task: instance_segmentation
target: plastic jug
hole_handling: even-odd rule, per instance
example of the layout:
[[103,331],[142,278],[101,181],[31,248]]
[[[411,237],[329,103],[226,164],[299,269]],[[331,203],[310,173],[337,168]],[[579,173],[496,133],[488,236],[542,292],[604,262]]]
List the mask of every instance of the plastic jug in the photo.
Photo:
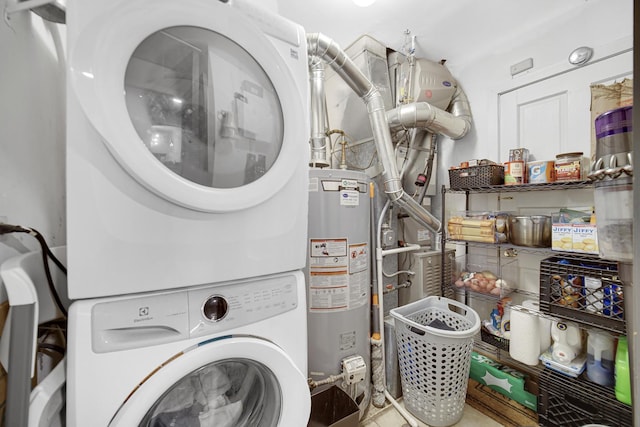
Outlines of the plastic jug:
[[579,327],[575,324],[571,322],[562,322],[554,321],[551,330],[551,334],[554,342],[552,348],[552,357],[556,362],[565,363],[565,364],[569,363],[581,353],[582,349],[582,335]]
[[631,406],[631,396],[630,375],[628,355],[628,346],[627,339],[624,335],[619,338],[616,354],[615,369],[615,393],[617,400]]
[[587,351],[587,377],[594,382],[604,386],[614,386],[614,354],[615,338],[607,332],[595,329],[588,330]]

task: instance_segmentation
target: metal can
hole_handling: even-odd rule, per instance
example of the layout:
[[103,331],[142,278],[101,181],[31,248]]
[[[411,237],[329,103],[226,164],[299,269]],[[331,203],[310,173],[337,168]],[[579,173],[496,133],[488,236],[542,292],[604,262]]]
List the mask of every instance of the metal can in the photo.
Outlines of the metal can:
[[505,185],[520,185],[526,183],[526,177],[525,162],[521,160],[515,161],[505,162],[504,167],[505,167],[504,180]]
[[529,154],[529,150],[526,148],[517,148],[515,149],[510,149],[509,152],[509,162],[518,161],[523,161],[526,163],[528,160]]

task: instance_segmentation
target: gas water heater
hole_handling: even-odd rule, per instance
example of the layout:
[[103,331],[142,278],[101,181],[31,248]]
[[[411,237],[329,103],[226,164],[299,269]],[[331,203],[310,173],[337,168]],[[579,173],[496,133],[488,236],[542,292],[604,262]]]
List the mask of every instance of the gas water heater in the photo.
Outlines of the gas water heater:
[[[369,402],[371,393],[370,368],[370,292],[371,272],[370,213],[371,197],[369,189],[370,180],[365,173],[349,170],[323,169],[311,169],[309,187],[309,237],[306,273],[308,294],[308,329],[309,375],[312,380],[319,381],[335,375],[344,376],[336,384],[342,388],[357,402],[361,415]],[[359,366],[349,366],[355,362]]]

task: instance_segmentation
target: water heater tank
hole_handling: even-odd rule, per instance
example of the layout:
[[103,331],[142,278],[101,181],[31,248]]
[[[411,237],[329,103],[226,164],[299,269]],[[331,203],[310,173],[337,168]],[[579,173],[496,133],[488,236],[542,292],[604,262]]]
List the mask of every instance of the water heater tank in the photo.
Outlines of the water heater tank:
[[366,174],[357,171],[326,169],[311,169],[310,173],[309,194],[309,231],[308,254],[306,270],[308,303],[308,322],[309,376],[317,381],[342,372],[341,361],[350,356],[360,355],[367,365],[364,381],[347,387],[340,381],[336,384],[341,387],[359,404],[361,416],[370,399],[370,298],[371,264],[369,179]]

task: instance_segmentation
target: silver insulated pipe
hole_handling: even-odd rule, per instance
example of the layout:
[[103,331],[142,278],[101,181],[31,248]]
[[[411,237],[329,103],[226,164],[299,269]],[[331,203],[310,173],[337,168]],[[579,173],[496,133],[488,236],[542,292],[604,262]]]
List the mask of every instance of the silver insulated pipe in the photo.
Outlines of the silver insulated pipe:
[[310,80],[310,89],[311,115],[310,119],[311,125],[311,135],[310,139],[311,151],[311,158],[309,163],[311,167],[328,167],[329,163],[327,159],[327,142],[328,138],[327,133],[326,115],[325,92],[324,86],[325,76],[325,69],[324,62],[318,57],[311,56],[309,60]]
[[458,87],[457,87],[449,107],[450,112],[444,111],[426,102],[419,102],[401,105],[387,112],[388,123],[391,128],[395,128],[403,126],[412,128],[416,127],[420,128],[424,128],[432,132],[444,135],[455,140],[463,137],[467,134],[471,127],[472,118],[469,103],[465,93]]
[[309,56],[321,58],[334,69],[334,70],[357,95],[361,97],[367,108],[370,123],[377,152],[383,168],[382,173],[385,193],[390,201],[397,204],[419,223],[435,233],[439,233],[441,229],[441,222],[403,190],[400,178],[394,158],[394,150],[383,99],[379,91],[359,69],[341,48],[331,39],[320,33],[307,33],[308,52]]

